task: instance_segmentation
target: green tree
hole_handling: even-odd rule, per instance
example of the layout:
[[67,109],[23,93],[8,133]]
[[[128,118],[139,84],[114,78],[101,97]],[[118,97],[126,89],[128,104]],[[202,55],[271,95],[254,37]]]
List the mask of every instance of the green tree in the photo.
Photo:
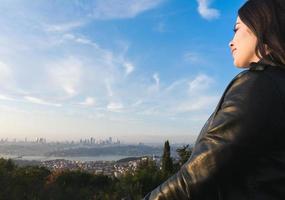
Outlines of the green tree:
[[5,160],[7,159],[1,158],[0,159],[0,172],[5,172],[9,173],[7,172],[12,172],[16,167],[16,166],[11,159]]
[[59,173],[56,172],[50,175],[46,191],[48,195],[48,199],[61,200],[66,200],[64,199],[72,200],[83,199],[81,200],[98,199],[106,199],[104,197],[105,193],[108,194],[109,188],[111,186],[112,180],[111,178],[104,175],[94,175],[90,173],[78,171],[72,171],[66,170]]
[[130,172],[125,175],[119,179],[119,181],[117,184],[118,189],[117,187],[118,192],[116,193],[120,193],[120,197],[123,198],[129,199],[138,200],[142,199],[145,195],[156,187],[160,184],[165,180],[161,172],[157,166],[156,165],[154,161],[149,158],[148,159],[142,160],[139,164],[137,169],[134,173]]
[[47,169],[43,167],[33,166],[26,166],[24,167],[19,167],[14,170],[12,176],[12,186],[9,199],[24,199],[43,199],[45,195],[43,194],[45,193],[44,188],[46,180],[46,179],[50,173],[51,172]]
[[164,145],[164,149],[162,159],[162,173],[167,176],[171,175],[173,172],[173,162],[171,156],[169,141],[167,140]]
[[190,145],[183,145],[183,147],[177,149],[176,151],[179,157],[179,166],[181,167],[183,164],[187,162],[187,161],[190,157],[192,152],[192,149],[188,146]]
[[11,190],[13,187],[12,175],[14,170],[16,169],[16,164],[15,166],[11,159],[8,160],[4,159],[5,158],[0,158],[0,199],[9,199],[9,194],[11,194]]

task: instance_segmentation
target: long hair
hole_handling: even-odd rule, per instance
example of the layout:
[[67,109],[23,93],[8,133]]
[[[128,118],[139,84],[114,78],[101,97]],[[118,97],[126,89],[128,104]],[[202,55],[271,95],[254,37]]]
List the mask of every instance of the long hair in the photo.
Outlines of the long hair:
[[[271,63],[273,62],[277,64],[285,65],[285,0],[249,0],[238,10],[238,14],[242,22],[247,25],[250,30],[254,33],[257,38],[257,45],[255,51],[256,55],[260,58],[263,58],[265,62]],[[266,53],[266,45],[269,52],[269,54]]]

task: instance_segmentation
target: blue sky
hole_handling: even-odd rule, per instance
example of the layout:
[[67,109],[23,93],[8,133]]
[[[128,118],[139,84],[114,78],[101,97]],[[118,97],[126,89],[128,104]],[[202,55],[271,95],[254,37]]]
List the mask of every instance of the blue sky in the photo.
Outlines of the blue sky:
[[99,0],[32,0],[1,0],[0,9],[0,138],[29,138],[44,137],[50,140],[73,140],[90,137],[101,139],[111,136],[126,142],[162,142],[168,138],[171,142],[181,142],[190,143],[194,141],[203,125],[213,111],[228,83],[241,70],[234,66],[228,45],[233,36],[233,28],[237,15],[237,10],[246,1],[242,0],[231,1],[221,0]]

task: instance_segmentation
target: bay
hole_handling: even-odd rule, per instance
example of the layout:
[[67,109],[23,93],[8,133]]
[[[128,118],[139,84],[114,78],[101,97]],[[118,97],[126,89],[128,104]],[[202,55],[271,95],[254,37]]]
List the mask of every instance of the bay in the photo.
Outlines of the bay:
[[94,161],[116,161],[125,158],[129,157],[130,156],[117,155],[113,155],[95,156],[88,156],[68,157],[64,157],[48,156],[50,157],[44,156],[18,156],[14,155],[0,154],[0,158],[3,157],[1,158],[10,159],[8,158],[15,160],[24,160],[33,161],[31,160],[40,161],[47,161],[52,160],[63,159],[73,161],[79,161],[83,162]]

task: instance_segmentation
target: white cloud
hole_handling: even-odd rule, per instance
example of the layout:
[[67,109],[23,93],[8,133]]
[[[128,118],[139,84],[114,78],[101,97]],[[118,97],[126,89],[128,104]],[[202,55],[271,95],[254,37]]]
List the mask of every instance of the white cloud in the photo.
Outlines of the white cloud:
[[117,19],[132,18],[148,10],[149,10],[153,9],[159,5],[164,1],[162,0],[111,0],[97,0],[95,3],[93,12],[92,12],[91,16],[96,19]]
[[184,60],[190,62],[195,63],[199,61],[200,60],[200,56],[196,53],[190,52],[188,52],[184,54]]
[[108,96],[111,97],[114,95],[113,90],[112,90],[110,81],[107,79],[105,80],[105,84],[107,91]]
[[156,73],[153,75],[153,78],[155,81],[156,86],[159,87],[160,83],[159,75]]
[[195,78],[194,80],[190,81],[189,81],[188,85],[189,83],[189,92],[190,94],[197,93],[197,92],[200,93],[209,88],[214,82],[214,80],[210,77],[204,74],[201,74],[196,77]]
[[187,102],[182,103],[175,108],[176,111],[179,112],[186,112],[199,111],[206,110],[214,106],[217,102],[219,98],[220,97],[214,96],[210,96],[206,95],[204,96],[198,96],[194,98],[190,99],[192,100]]
[[60,24],[44,24],[43,27],[44,25],[44,30],[48,32],[68,32],[74,29],[79,28],[85,25],[86,23],[87,22],[79,21],[71,21],[73,22],[68,22]]
[[143,100],[139,99],[141,100],[138,100],[131,105],[132,107],[136,107],[142,104],[143,102]]
[[107,105],[107,109],[110,111],[115,112],[120,112],[123,108],[123,104],[119,102],[111,102]]
[[66,40],[68,40],[78,43],[92,46],[98,49],[100,48],[98,44],[88,39],[83,37],[75,36],[76,35],[69,33],[67,33],[63,35],[63,39]]
[[150,85],[147,90],[150,94],[157,93],[159,92],[160,86],[160,80],[159,75],[158,73],[154,73],[152,76],[152,78],[154,82],[154,84]]
[[36,97],[28,96],[24,96],[24,99],[29,102],[32,103],[36,104],[45,105],[60,107],[62,105],[60,104],[50,103],[42,99]]
[[14,101],[15,99],[11,97],[4,95],[0,94],[0,100],[3,100]]
[[163,108],[162,110],[159,106],[155,106],[153,107],[149,107],[142,111],[140,114],[149,116],[153,116],[164,115],[165,117],[165,114],[163,110]]
[[211,2],[211,0],[197,0],[198,2],[198,11],[202,17],[208,20],[215,19],[219,17],[220,15],[220,14],[219,10],[212,8],[209,7]]
[[[199,74],[191,79],[184,78],[174,81],[167,86],[163,87],[166,84],[160,84],[162,85],[159,91],[156,90],[156,93],[152,93],[143,99],[142,99],[145,103],[137,108],[138,112],[145,115],[159,116],[167,119],[184,116],[182,118],[188,117],[192,117],[197,114],[202,115],[209,112],[217,102],[218,98],[216,93],[214,89],[215,85],[215,80],[209,76],[205,74]],[[157,84],[160,82],[158,74],[153,76],[153,78]]]
[[82,65],[81,61],[73,57],[69,57],[56,63],[50,63],[48,67],[50,80],[55,86],[60,88],[62,89],[71,97],[79,93],[78,88],[81,80],[83,64]]
[[166,92],[170,92],[175,88],[185,83],[186,82],[188,81],[185,79],[180,79],[182,80],[177,80],[172,83],[170,83],[172,84],[165,89]]
[[0,61],[0,83],[3,84],[9,84],[11,82],[12,78],[12,71],[10,67],[6,64]]
[[125,62],[124,64],[126,75],[129,75],[132,71],[133,73],[134,68],[133,64],[129,62]]
[[94,106],[95,104],[95,99],[92,97],[88,97],[85,99],[86,100],[78,104],[80,104],[86,106]]

